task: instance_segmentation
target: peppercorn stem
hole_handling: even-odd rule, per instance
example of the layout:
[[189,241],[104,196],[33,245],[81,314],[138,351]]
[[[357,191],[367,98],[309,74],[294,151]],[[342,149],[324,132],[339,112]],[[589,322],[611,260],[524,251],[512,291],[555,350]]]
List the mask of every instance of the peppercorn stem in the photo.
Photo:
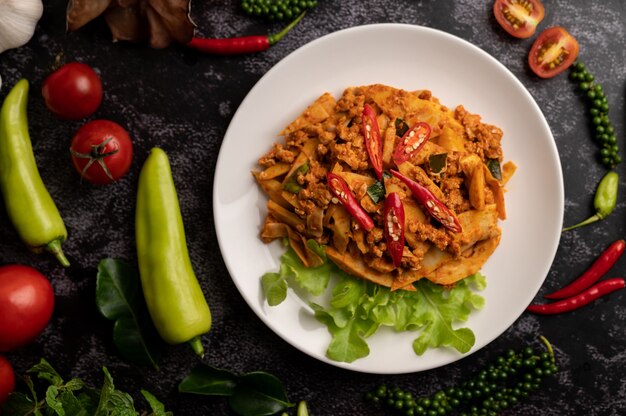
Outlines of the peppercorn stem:
[[197,355],[201,358],[204,358],[204,348],[202,344],[201,340],[199,336],[197,336],[188,341],[188,342],[195,353]]
[[302,12],[301,14],[282,30],[276,34],[272,34],[268,35],[268,41],[271,46],[275,45],[275,44],[283,38],[294,26],[296,26],[306,13],[307,12]]
[[540,339],[546,347],[550,356],[553,363],[555,361],[554,352],[553,348],[550,342],[542,335],[539,336]]
[[56,239],[46,245],[46,250],[54,255],[59,262],[63,267],[68,267],[70,264],[68,260],[65,256],[62,250],[61,245],[61,240]]

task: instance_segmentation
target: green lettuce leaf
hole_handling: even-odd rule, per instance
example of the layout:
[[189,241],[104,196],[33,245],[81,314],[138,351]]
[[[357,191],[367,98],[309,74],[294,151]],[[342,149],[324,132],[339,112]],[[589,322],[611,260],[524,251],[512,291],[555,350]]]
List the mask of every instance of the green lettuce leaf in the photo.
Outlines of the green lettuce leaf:
[[281,267],[279,273],[266,273],[261,280],[269,305],[277,305],[286,298],[287,288],[294,283],[317,297],[328,287],[331,273],[336,277],[328,306],[309,302],[317,320],[324,324],[332,337],[326,353],[330,359],[342,362],[352,362],[369,354],[369,349],[366,339],[373,334],[382,326],[390,327],[399,332],[412,331],[417,334],[412,346],[417,355],[421,355],[430,348],[448,347],[463,353],[469,352],[475,342],[475,334],[468,328],[456,328],[457,323],[466,322],[472,312],[484,307],[484,298],[477,293],[486,287],[486,278],[478,273],[458,282],[451,288],[438,285],[424,279],[417,281],[414,285],[417,290],[413,292],[402,290],[395,291],[349,275],[341,270],[328,260],[323,252],[323,247],[310,242],[311,246],[325,261],[324,265],[313,268],[304,267],[295,253],[290,247],[281,258]]

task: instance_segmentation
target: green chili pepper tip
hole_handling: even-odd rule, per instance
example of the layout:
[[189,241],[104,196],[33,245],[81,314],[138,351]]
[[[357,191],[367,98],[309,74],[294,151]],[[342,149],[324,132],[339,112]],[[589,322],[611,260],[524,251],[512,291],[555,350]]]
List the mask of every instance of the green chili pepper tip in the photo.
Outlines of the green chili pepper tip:
[[63,267],[69,267],[70,263],[64,254],[61,247],[61,240],[57,239],[51,242],[46,246],[46,250],[55,256],[59,262]]
[[204,358],[204,348],[201,341],[200,337],[197,336],[188,341],[188,342],[195,353],[197,355],[201,358]]

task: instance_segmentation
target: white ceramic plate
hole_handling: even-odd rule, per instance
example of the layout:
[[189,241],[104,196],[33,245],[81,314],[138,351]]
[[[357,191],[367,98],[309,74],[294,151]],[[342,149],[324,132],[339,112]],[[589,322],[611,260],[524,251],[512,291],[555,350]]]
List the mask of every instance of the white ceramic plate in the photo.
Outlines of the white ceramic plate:
[[519,168],[507,187],[506,199],[508,219],[501,224],[503,232],[501,244],[483,268],[489,286],[482,293],[486,300],[484,309],[473,313],[466,324],[477,336],[471,354],[503,333],[521,314],[536,294],[548,273],[558,246],[563,216],[563,181],[558,153],[548,125],[533,98],[511,72],[485,52],[463,40],[443,32],[419,26],[392,24],[378,24],[343,30],[320,38],[291,53],[268,72],[251,90],[232,119],[220,150],[214,181],[214,217],[220,248],[228,270],[242,296],[263,322],[286,341],[307,354],[333,365],[362,372],[391,374],[421,371],[445,365],[466,356],[450,349],[433,349],[420,356],[415,355],[411,346],[416,334],[381,331],[368,339],[370,355],[351,364],[331,361],[324,354],[331,338],[325,327],[315,319],[307,304],[290,291],[286,300],[278,307],[269,307],[262,294],[260,278],[265,272],[278,270],[282,247],[262,244],[258,236],[266,211],[267,199],[255,183],[250,172],[257,167],[257,160],[278,140],[277,133],[299,114],[322,93],[329,92],[338,97],[347,86],[380,83],[409,90],[428,89],[445,105],[452,108],[462,103],[468,111],[482,115],[483,121],[503,128],[504,159],[514,161]]

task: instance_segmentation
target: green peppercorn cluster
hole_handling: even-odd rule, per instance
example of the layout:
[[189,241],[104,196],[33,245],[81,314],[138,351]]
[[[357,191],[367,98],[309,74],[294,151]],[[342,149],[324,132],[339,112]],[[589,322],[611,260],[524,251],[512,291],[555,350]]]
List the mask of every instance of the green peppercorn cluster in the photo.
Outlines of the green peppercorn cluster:
[[413,394],[397,387],[391,388],[382,385],[375,391],[367,393],[366,398],[397,415],[416,416],[421,415],[428,416],[451,415],[467,416],[494,415],[513,406],[539,388],[541,381],[547,376],[556,373],[557,369],[552,352],[542,351],[536,351],[529,346],[519,351],[509,350],[492,363],[459,386],[439,391],[428,397],[414,398]]
[[296,17],[305,11],[317,6],[317,0],[241,0],[241,7],[245,14],[266,18],[272,20],[290,20]]
[[617,140],[613,126],[609,118],[609,105],[601,84],[596,81],[594,75],[590,73],[582,62],[577,62],[571,67],[570,78],[571,80],[578,83],[578,87],[583,93],[587,99],[588,109],[591,119],[596,141],[600,147],[600,161],[607,169],[612,169],[621,162]]

